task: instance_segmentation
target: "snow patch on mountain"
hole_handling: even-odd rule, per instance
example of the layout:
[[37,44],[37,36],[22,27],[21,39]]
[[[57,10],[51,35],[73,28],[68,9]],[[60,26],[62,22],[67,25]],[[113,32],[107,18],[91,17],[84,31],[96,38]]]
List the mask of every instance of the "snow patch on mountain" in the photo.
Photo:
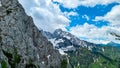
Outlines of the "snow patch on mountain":
[[67,51],[75,51],[76,49],[73,45],[72,46],[68,46],[65,48],[69,50]]
[[47,39],[53,44],[54,47],[57,45],[53,42],[55,42],[55,38],[51,39]]
[[62,39],[55,40],[57,39],[55,38],[51,39],[47,39],[52,43],[53,43],[54,47],[59,45],[57,44],[65,41]]
[[64,40],[63,39],[59,39],[54,42],[57,43],[64,42]]
[[92,51],[90,50],[92,50],[92,46],[88,46],[88,50]]
[[58,49],[59,53],[62,55],[67,55],[62,49]]
[[69,36],[62,36],[70,40],[72,38]]

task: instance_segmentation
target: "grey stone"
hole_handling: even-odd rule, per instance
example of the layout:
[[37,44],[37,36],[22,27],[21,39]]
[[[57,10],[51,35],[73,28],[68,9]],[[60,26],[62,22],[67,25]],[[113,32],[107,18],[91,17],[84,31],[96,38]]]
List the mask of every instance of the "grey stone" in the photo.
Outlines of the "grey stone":
[[[52,66],[56,68],[60,68],[61,58],[62,60],[61,56],[57,50],[53,49],[53,45],[44,37],[35,25],[34,26],[33,20],[30,16],[26,15],[25,11],[22,6],[21,6],[17,0],[0,0],[1,4],[0,9],[0,63],[3,59],[4,60],[7,62],[9,68],[11,68],[11,66],[8,61],[9,61],[8,57],[3,53],[3,50],[9,53],[14,54],[16,48],[18,53],[21,57],[19,58],[21,58],[20,62],[17,64],[16,68],[25,68],[26,64],[29,64],[31,60],[32,64],[36,65],[37,68],[39,67],[42,68],[50,68],[50,66]],[[50,55],[49,59],[48,60],[47,56]]]

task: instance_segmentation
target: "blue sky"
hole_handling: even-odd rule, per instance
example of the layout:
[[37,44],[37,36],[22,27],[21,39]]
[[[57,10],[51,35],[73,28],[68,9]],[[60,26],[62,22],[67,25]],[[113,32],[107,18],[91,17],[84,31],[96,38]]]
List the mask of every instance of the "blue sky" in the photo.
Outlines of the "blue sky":
[[[103,16],[113,8],[111,7],[115,7],[113,6],[118,5],[118,3],[110,3],[112,4],[104,5],[97,5],[93,7],[79,6],[78,7],[73,9],[65,8],[64,6],[60,5],[60,8],[62,12],[71,12],[72,11],[77,12],[78,15],[76,16],[70,16],[69,19],[71,20],[70,25],[66,27],[69,31],[70,27],[72,27],[78,25],[82,25],[86,22],[89,24],[93,24],[98,27],[106,26],[110,24],[109,23],[108,21],[96,21],[98,22],[92,20],[95,19],[96,16]],[[89,20],[86,19],[86,17],[82,17],[85,15],[89,17]]]
[[19,1],[23,6],[25,9],[27,14],[33,17],[35,23],[38,28],[41,29],[46,30],[44,31],[54,32],[55,29],[63,29],[63,30],[71,33],[77,37],[83,40],[84,40],[95,43],[107,43],[111,41],[113,41],[118,43],[120,42],[114,39],[115,37],[112,36],[108,33],[112,31],[119,32],[120,28],[120,12],[119,14],[120,8],[120,0],[105,0],[107,1],[101,0],[65,0],[29,0],[19,0]]

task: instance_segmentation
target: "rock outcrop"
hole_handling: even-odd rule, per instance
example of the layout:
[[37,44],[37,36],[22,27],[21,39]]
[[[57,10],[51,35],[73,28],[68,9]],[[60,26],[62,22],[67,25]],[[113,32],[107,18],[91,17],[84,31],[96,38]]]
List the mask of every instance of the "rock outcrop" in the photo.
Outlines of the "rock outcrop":
[[17,0],[0,0],[0,34],[0,68],[3,66],[6,66],[8,68],[54,68],[59,68],[60,66],[61,60],[61,56],[57,50],[53,49],[53,47],[51,43],[44,37],[43,37],[41,33],[34,24],[32,18],[26,14],[23,8],[19,3]]

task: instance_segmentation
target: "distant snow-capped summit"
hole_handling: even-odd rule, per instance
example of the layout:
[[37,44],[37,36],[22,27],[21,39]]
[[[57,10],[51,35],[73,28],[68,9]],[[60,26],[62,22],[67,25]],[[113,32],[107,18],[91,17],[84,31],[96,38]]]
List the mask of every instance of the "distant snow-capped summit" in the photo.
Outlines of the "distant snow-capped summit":
[[46,38],[47,36],[48,40],[52,42],[55,48],[59,50],[59,51],[63,53],[64,52],[69,52],[74,51],[80,48],[81,47],[85,47],[89,49],[90,50],[92,50],[93,47],[96,47],[96,44],[92,43],[82,40],[81,40],[70,33],[62,30],[60,29],[55,30],[53,33],[52,33],[44,31],[42,31],[42,33]]

